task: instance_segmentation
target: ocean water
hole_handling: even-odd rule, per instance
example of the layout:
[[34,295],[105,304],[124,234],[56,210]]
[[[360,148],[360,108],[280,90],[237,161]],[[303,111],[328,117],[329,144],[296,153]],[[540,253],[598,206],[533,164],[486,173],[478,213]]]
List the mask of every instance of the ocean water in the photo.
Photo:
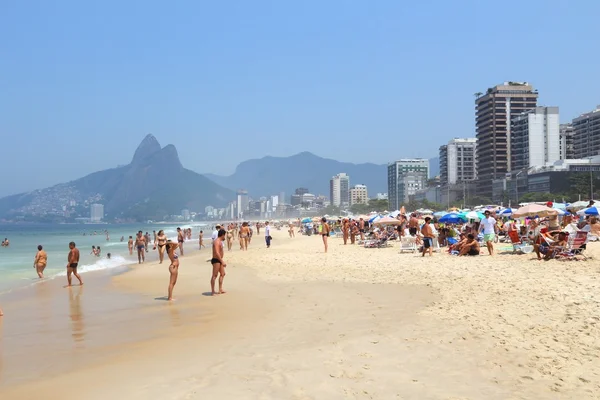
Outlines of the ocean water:
[[[0,225],[0,239],[8,238],[10,242],[10,247],[0,247],[0,294],[22,287],[28,286],[40,282],[33,264],[38,245],[42,245],[48,256],[48,263],[44,273],[46,279],[53,279],[66,276],[67,256],[69,252],[68,242],[74,241],[80,250],[81,255],[78,272],[83,273],[120,267],[137,261],[136,253],[130,256],[128,250],[127,242],[129,235],[134,237],[137,231],[149,232],[152,240],[152,231],[164,230],[166,235],[171,239],[177,239],[176,227],[192,228],[192,243],[196,244],[199,231],[205,230],[205,238],[210,236],[210,223],[194,222],[189,224],[121,225],[100,224],[96,225],[88,224],[78,224]],[[97,257],[90,254],[92,245],[101,247],[101,256]],[[105,229],[109,232],[110,241],[106,241]],[[107,253],[111,253],[111,259],[107,259]],[[120,241],[121,236],[125,237],[124,242]]]

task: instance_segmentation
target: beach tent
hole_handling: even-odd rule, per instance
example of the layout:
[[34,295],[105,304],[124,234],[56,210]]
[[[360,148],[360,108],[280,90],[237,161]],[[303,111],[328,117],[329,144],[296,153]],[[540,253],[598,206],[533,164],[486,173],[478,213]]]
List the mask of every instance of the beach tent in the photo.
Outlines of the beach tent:
[[398,225],[401,223],[399,220],[387,216],[385,217],[380,218],[374,222],[374,225],[382,226],[393,225]]
[[513,213],[513,217],[517,218],[526,217],[533,217],[537,216],[541,217],[545,217],[554,215],[558,215],[558,210],[541,205],[531,203],[518,209]]
[[588,215],[597,216],[599,215],[598,208],[595,206],[587,208],[586,208],[577,212],[578,215]]
[[455,212],[451,212],[453,213],[448,213],[441,217],[439,220],[440,223],[445,223],[454,224],[462,222],[465,222],[466,220],[460,216],[461,215]]

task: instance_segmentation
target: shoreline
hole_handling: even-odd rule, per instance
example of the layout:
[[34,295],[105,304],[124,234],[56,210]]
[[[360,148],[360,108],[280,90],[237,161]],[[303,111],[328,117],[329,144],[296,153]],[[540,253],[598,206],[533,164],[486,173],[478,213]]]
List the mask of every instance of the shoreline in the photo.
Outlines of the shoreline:
[[[101,351],[104,358],[94,358],[94,352],[84,353],[76,370],[42,377],[23,384],[0,385],[0,395],[13,399],[29,399],[46,390],[58,390],[68,384],[85,391],[85,398],[122,397],[133,399],[164,398],[198,398],[210,395],[243,398],[361,398],[483,398],[590,399],[600,386],[600,366],[592,355],[600,337],[595,319],[600,317],[600,304],[590,296],[599,286],[596,262],[536,262],[529,257],[504,254],[461,259],[442,254],[424,258],[410,253],[398,254],[398,247],[367,249],[356,246],[344,246],[339,239],[330,238],[330,253],[323,255],[320,237],[288,238],[285,231],[272,231],[272,249],[266,249],[262,237],[254,237],[249,252],[239,252],[237,241],[225,256],[228,265],[225,286],[228,294],[209,297],[210,249],[183,256],[173,302],[162,301],[168,281],[167,265],[148,263],[109,278],[103,294],[127,297],[127,309],[121,315],[136,317],[120,326],[118,313],[103,316],[99,311],[112,303],[93,305],[104,323],[134,334],[135,328],[145,328],[132,342],[114,344]],[[587,254],[598,260],[600,247],[595,244],[589,246]],[[75,398],[78,392],[65,394],[64,399]],[[6,333],[9,318],[2,322]]]

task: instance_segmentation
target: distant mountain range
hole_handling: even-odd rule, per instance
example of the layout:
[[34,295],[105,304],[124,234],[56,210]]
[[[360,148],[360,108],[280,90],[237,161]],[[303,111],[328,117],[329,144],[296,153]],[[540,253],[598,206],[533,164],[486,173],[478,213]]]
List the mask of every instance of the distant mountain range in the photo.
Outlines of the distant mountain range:
[[176,148],[172,144],[162,148],[154,135],[147,135],[136,150],[131,163],[127,165],[90,174],[80,179],[41,190],[10,196],[0,199],[0,217],[19,215],[44,215],[61,213],[64,207],[68,208],[74,204],[91,203],[100,203],[105,205],[105,214],[110,217],[125,217],[141,219],[158,218],[172,214],[180,214],[182,209],[197,211],[203,210],[206,205],[223,206],[236,197],[234,192],[218,185],[204,176],[184,168],[180,162]]
[[347,173],[350,177],[350,185],[361,184],[367,185],[370,194],[374,195],[378,192],[387,192],[387,166],[368,163],[360,164],[346,163],[320,157],[308,152],[304,152],[288,157],[274,157],[270,156],[241,162],[231,176],[222,176],[211,174],[204,175],[220,185],[233,190],[246,189],[254,197],[280,193],[284,191],[288,201],[296,188],[303,187],[308,188],[311,193],[329,196],[329,181],[331,177],[339,173]]

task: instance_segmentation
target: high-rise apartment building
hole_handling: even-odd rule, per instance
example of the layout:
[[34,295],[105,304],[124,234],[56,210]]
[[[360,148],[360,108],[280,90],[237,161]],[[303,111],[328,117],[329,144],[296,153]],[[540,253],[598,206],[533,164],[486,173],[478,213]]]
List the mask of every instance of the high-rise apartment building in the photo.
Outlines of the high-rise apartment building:
[[237,195],[237,218],[243,218],[245,212],[248,210],[249,206],[249,201],[248,192],[245,190],[238,190]]
[[511,136],[510,140],[511,150],[511,171],[515,172],[527,169],[534,166],[543,166],[547,163],[552,163],[561,159],[560,148],[560,132],[559,111],[558,107],[537,107],[513,116],[511,123]]
[[562,160],[569,159],[575,159],[574,146],[574,129],[572,123],[568,123],[564,124],[560,124],[560,144],[561,158]]
[[492,197],[492,180],[503,177],[511,168],[511,121],[514,116],[537,106],[538,92],[529,84],[525,82],[506,82],[488,89],[485,93],[478,93],[475,101],[476,109],[477,165],[477,189],[479,196]]
[[388,198],[390,210],[398,210],[403,203],[408,203],[410,195],[414,195],[416,191],[426,188],[429,172],[429,159],[401,159],[392,163],[388,164]]
[[90,221],[93,222],[100,222],[103,220],[104,216],[104,205],[100,204],[91,204],[90,207]]
[[359,204],[368,204],[368,193],[366,185],[358,184],[350,189],[350,205]]
[[476,157],[477,138],[455,138],[448,142],[448,144],[440,147],[439,151],[440,173],[440,183],[453,185],[460,183],[473,181],[477,178]]
[[572,120],[572,124],[574,132],[573,139],[574,158],[578,159],[595,156],[600,154],[600,104],[596,109],[590,112],[583,114]]
[[341,173],[331,178],[330,183],[330,200],[331,204],[338,207],[347,206],[349,203],[349,176],[345,173]]

